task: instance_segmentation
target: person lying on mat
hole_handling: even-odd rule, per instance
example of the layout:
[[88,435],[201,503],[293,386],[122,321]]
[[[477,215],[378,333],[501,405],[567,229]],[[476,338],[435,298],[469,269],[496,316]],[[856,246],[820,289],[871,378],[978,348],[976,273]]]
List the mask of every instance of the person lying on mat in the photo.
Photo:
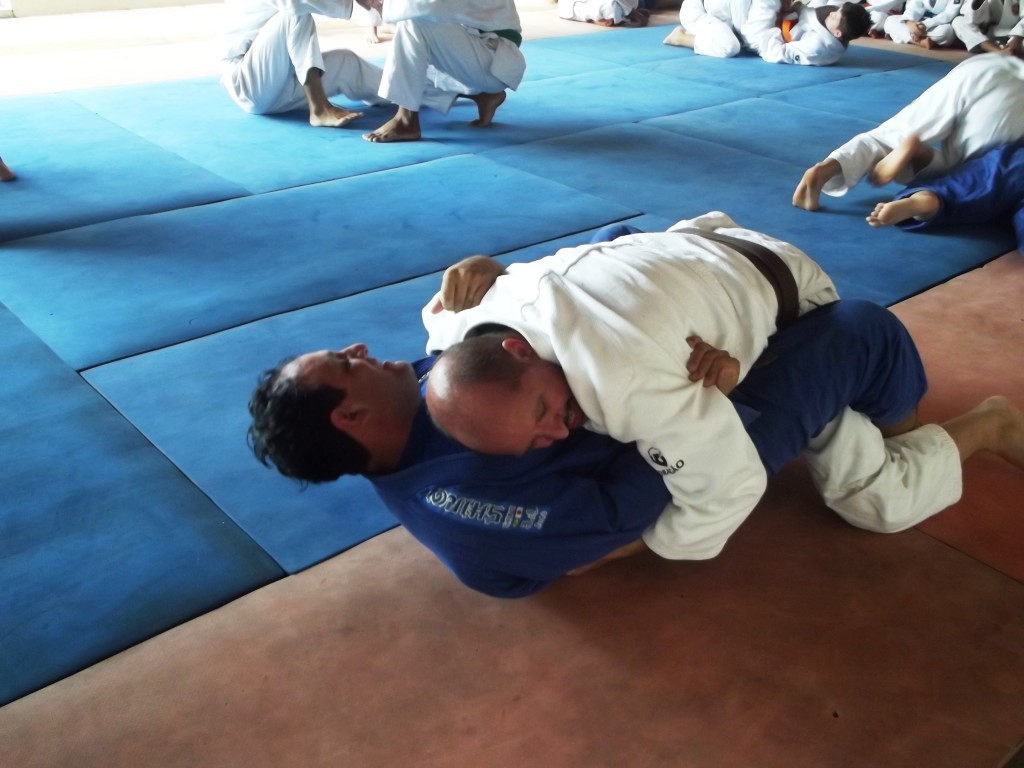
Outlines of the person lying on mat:
[[[386,60],[379,96],[397,105],[396,115],[378,128],[362,137],[368,141],[378,143],[420,140],[421,136],[419,112],[425,106],[446,114],[458,96],[465,96],[476,104],[478,116],[469,124],[476,127],[489,126],[506,96],[506,89],[516,90],[523,77],[526,64],[520,49],[522,34],[520,20],[513,0],[455,0],[443,6],[430,0],[388,0],[383,19],[395,26],[391,49]],[[425,91],[427,79],[440,93],[432,96]]]
[[[344,474],[366,474],[394,515],[466,585],[487,593],[510,598],[532,593],[562,575],[604,558],[637,550],[642,532],[656,521],[669,497],[662,482],[631,445],[624,446],[587,430],[576,430],[562,441],[520,457],[494,457],[471,452],[440,434],[431,424],[419,396],[423,381],[433,363],[433,357],[413,364],[381,363],[369,357],[364,345],[354,345],[337,352],[321,351],[300,356],[264,373],[249,404],[253,421],[248,436],[256,457],[288,476],[323,483]],[[833,352],[855,346],[873,327],[853,314],[822,314],[811,334],[819,343],[808,345],[785,329],[772,339],[780,363],[762,369],[776,378],[763,381],[765,404],[774,385],[780,387],[780,399],[801,377],[784,378],[791,358],[797,371],[804,369],[797,355],[820,355],[823,340],[831,340]],[[489,259],[471,259],[446,271],[441,293],[448,309],[471,308],[502,269]],[[723,359],[695,340],[698,354],[690,366],[693,378],[713,383]],[[762,427],[790,422],[791,438],[798,442],[801,429],[815,433],[817,417],[808,409],[808,415],[782,414],[776,420],[762,415]],[[831,397],[844,398],[837,377],[811,378],[820,385],[831,384]],[[751,406],[771,410],[749,393]],[[827,392],[816,401],[826,412]],[[739,387],[750,389],[752,378]]]
[[8,167],[0,157],[0,182],[14,181],[17,177],[16,174]]
[[[926,388],[924,372],[910,336],[891,312],[862,302],[828,303],[836,296],[828,278],[808,257],[787,243],[736,226],[727,216],[715,213],[675,225],[666,233],[636,233],[607,242],[563,250],[537,262],[515,265],[495,281],[478,306],[459,312],[424,310],[429,350],[445,349],[428,379],[425,399],[434,422],[448,435],[477,452],[516,456],[554,444],[584,425],[624,442],[632,442],[666,482],[674,502],[642,536],[647,547],[669,560],[713,558],[761,498],[767,476],[805,449],[815,482],[827,505],[856,526],[877,531],[905,530],[958,500],[961,493],[960,461],[987,448],[1024,467],[1024,415],[1005,400],[993,399],[946,425],[919,426],[915,410]],[[738,357],[742,383],[731,401],[716,390],[696,385],[678,363],[691,335]],[[861,344],[831,348],[816,323],[849,313],[860,318],[850,323],[875,329]],[[773,330],[794,323],[774,337],[799,341],[800,367],[751,369],[766,346],[773,355],[786,341],[768,342]],[[744,425],[743,407],[754,408],[762,416]],[[472,339],[476,328],[505,329]]]
[[945,175],[907,187],[891,201],[878,204],[867,217],[868,224],[875,227],[894,225],[910,230],[928,229],[936,226],[981,223],[1011,217],[1014,227],[1018,250],[1024,251],[1024,142],[997,147],[957,167]]
[[[993,147],[1024,139],[1024,60],[997,54],[985,54],[963,61],[904,108],[874,129],[858,135],[806,170],[793,194],[792,205],[812,211],[820,208],[820,193],[838,197],[844,195],[867,173],[872,184],[880,185],[895,181],[905,184],[918,177],[927,178],[940,175]],[[907,154],[905,140],[915,136],[919,143],[931,145],[933,149],[927,156],[913,153]]]
[[859,3],[845,2],[838,6],[792,3],[775,0],[754,0],[748,3],[735,3],[730,0],[683,0],[680,10],[680,25],[665,38],[664,44],[692,48],[696,54],[722,58],[736,57],[743,48],[751,49],[767,62],[824,66],[836,63],[846,51],[850,41],[868,33],[872,23],[868,11]]
[[559,17],[568,20],[592,23],[601,26],[645,27],[649,23],[650,11],[640,6],[639,0],[558,0],[557,9]]
[[[377,95],[383,71],[349,50],[321,51],[312,13],[348,20],[353,12],[353,0],[226,0],[229,23],[221,82],[231,97],[244,111],[255,114],[274,114],[308,107],[310,124],[315,127],[343,127],[363,114],[333,104],[329,99],[340,94],[354,100],[372,104],[386,103]],[[366,9],[379,8],[381,0],[354,0]]]

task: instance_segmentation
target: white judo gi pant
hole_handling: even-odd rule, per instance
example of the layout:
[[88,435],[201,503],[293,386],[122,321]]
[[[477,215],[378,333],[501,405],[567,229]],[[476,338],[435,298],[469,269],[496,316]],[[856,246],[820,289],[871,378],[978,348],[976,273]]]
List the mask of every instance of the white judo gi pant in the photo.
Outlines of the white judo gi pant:
[[955,503],[962,496],[962,469],[958,449],[949,434],[936,424],[925,425],[911,432],[882,440],[877,427],[864,415],[847,408],[815,437],[803,453],[815,484],[827,506],[852,525],[867,530],[886,533],[898,532],[914,526]]
[[345,50],[321,52],[313,18],[310,14],[297,15],[277,14],[264,25],[245,54],[227,62],[221,81],[232,98],[244,111],[255,114],[270,114],[288,111],[308,106],[303,86],[308,70],[315,68],[322,71],[321,81],[326,95],[332,97],[341,94],[352,100],[373,104],[385,103],[378,95],[382,74],[380,68],[363,60],[353,52]]
[[680,10],[680,24],[685,32],[694,36],[694,50],[696,54],[719,58],[729,58],[737,56],[742,48],[742,44],[731,23],[714,14],[714,8],[709,9],[703,0],[683,0]]
[[558,14],[560,18],[585,22],[592,22],[604,20],[609,20],[616,24],[620,24],[625,21],[630,14],[638,8],[638,0],[558,0]]
[[[425,105],[446,115],[457,96],[499,92],[517,87],[525,70],[525,61],[515,44],[490,32],[484,32],[449,22],[436,22],[421,17],[397,22],[392,40],[392,49],[386,61],[379,96],[416,113]],[[432,92],[425,84],[432,84],[437,90]]]
[[[860,134],[830,154],[827,159],[836,160],[843,171],[827,181],[821,191],[832,196],[842,196],[903,140],[913,134],[937,149],[931,164],[919,174],[924,178],[940,175],[994,146],[1024,139],[1024,60],[998,54],[983,54],[965,60],[898,113],[871,131]],[[896,180],[903,184],[909,183],[915,175],[909,167]]]

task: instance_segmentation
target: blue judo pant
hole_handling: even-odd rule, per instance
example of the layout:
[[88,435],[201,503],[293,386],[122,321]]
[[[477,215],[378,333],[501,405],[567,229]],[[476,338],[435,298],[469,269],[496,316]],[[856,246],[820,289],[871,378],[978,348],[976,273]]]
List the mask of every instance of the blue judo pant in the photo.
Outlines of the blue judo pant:
[[[730,395],[767,471],[772,475],[801,454],[813,438],[847,407],[864,414],[877,425],[895,424],[911,413],[927,390],[926,374],[916,346],[901,321],[886,308],[863,300],[846,299],[807,312],[771,337],[761,360]],[[595,232],[592,243],[642,231],[628,224],[614,224]]]
[[861,413],[879,425],[896,424],[914,410],[928,388],[925,373],[918,351],[902,322],[884,307],[863,300],[845,299],[812,310],[772,336],[761,360],[730,395],[768,473],[775,473],[801,453],[818,433],[846,407]]
[[910,219],[897,225],[905,229],[918,229],[947,224],[964,224],[981,223],[1010,216],[1015,230],[1018,249],[1024,250],[1024,144],[1018,143],[997,147],[964,163],[947,174],[906,188],[899,193],[895,199],[903,199],[919,191],[931,191],[939,197],[941,204],[939,212],[931,219],[920,221]]

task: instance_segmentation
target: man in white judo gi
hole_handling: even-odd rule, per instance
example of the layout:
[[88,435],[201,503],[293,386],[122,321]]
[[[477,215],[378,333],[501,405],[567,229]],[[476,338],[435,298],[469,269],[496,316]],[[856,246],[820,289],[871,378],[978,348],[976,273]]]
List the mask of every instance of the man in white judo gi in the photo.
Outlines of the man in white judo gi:
[[665,39],[666,44],[691,47],[697,54],[723,58],[736,56],[745,47],[757,53],[767,62],[826,66],[837,62],[846,51],[851,40],[867,34],[872,24],[867,10],[855,3],[847,2],[839,6],[823,5],[812,7],[798,3],[784,6],[780,0],[683,0],[680,11],[680,26]]
[[[352,13],[354,0],[227,0],[228,26],[222,83],[233,99],[244,111],[255,114],[273,114],[308,107],[310,125],[317,127],[341,127],[360,117],[362,113],[335,105],[328,99],[342,94],[352,100],[375,104],[385,103],[377,96],[383,70],[347,50],[321,52],[312,13],[348,20]],[[355,0],[363,7],[379,6],[381,0]]]
[[[774,332],[779,301],[764,274],[731,246],[707,240],[708,233],[724,234],[770,247],[794,274],[801,312],[822,303],[816,314],[837,306],[831,281],[811,259],[791,245],[739,227],[717,212],[677,224],[666,233],[647,233],[562,251],[538,262],[511,266],[474,308],[463,312],[435,312],[434,301],[423,311],[431,349],[447,348],[479,329],[500,324],[515,331],[497,349],[516,362],[522,375],[518,384],[485,383],[441,356],[428,379],[427,404],[436,423],[455,439],[477,451],[514,454],[548,446],[583,424],[625,442],[633,441],[666,481],[674,502],[642,538],[649,548],[669,560],[714,558],[760,499],[766,484],[766,468],[733,403],[716,390],[693,382],[683,368],[694,333],[717,349],[734,351],[744,378]],[[1024,415],[1005,400],[993,399],[943,426],[917,424],[916,403],[923,391],[915,390],[907,411],[886,413],[875,426],[867,415],[846,407],[817,431],[807,453],[813,476],[827,504],[855,526],[878,531],[904,530],[953,503],[961,496],[960,461],[980,449],[991,449],[1024,467]],[[498,365],[492,357],[481,369],[490,373]],[[887,374],[877,386],[886,389],[891,381]]]
[[639,0],[558,0],[557,9],[559,17],[568,20],[592,23],[601,26],[615,26],[642,27],[648,25],[650,13],[647,9],[639,7]]
[[991,52],[1017,56],[1024,56],[1024,17],[1022,17],[1020,3],[1016,0],[965,0],[960,15],[951,22],[956,35],[963,41],[968,50],[973,53]]
[[[806,170],[793,195],[792,204],[810,211],[820,209],[820,193],[841,197],[868,173],[870,182],[879,185],[897,181],[905,185],[920,174],[924,178],[940,175],[995,146],[1024,139],[1024,61],[1011,56],[984,54],[962,62],[903,109],[874,129],[858,135]],[[908,152],[915,145],[914,138],[921,143],[931,145],[934,151],[927,154]],[[931,158],[925,167],[914,161],[923,157]]]
[[[396,116],[362,138],[377,143],[420,140],[419,111],[424,105],[446,114],[458,96],[466,96],[477,104],[478,117],[469,124],[480,128],[490,125],[496,111],[504,101],[506,88],[517,89],[525,71],[525,60],[519,48],[522,41],[520,20],[513,0],[457,0],[444,4],[430,0],[387,0],[383,20],[395,25],[392,47],[386,62],[379,95],[398,106]],[[425,99],[425,85],[428,81],[440,91],[436,98]]]

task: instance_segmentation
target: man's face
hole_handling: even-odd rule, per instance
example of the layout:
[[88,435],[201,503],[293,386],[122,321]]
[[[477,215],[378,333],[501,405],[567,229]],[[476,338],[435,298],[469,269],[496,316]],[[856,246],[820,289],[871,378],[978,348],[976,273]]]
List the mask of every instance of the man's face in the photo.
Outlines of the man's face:
[[322,385],[344,390],[348,393],[342,404],[343,408],[366,407],[375,420],[386,429],[392,422],[404,424],[411,419],[419,405],[420,399],[419,387],[414,369],[408,362],[381,362],[369,356],[367,345],[359,343],[336,351],[322,350],[303,355],[290,362],[282,371],[282,375],[295,377],[309,385]]
[[581,426],[585,418],[570,390],[560,366],[535,357],[521,362],[523,369],[519,386],[515,388],[497,385],[477,385],[462,393],[455,408],[445,410],[454,415],[438,421],[451,437],[466,446],[481,453],[504,455],[522,455],[533,449],[543,448],[567,437],[570,431]]

